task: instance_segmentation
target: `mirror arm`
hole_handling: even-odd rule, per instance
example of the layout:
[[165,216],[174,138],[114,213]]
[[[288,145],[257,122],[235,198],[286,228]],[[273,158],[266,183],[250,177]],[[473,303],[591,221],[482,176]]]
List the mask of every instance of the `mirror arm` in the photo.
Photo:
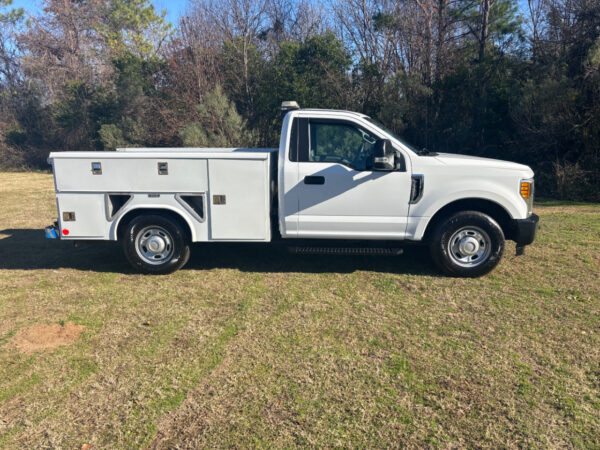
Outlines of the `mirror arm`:
[[395,148],[394,149],[394,157],[395,155],[394,170],[397,171],[406,171],[404,157],[400,151]]

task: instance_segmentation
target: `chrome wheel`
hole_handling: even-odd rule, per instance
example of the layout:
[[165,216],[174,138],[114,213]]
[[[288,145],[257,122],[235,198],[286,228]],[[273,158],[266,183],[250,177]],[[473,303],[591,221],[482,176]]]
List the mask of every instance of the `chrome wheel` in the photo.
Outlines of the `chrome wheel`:
[[491,251],[491,240],[488,234],[480,228],[472,226],[467,226],[460,229],[453,233],[448,242],[448,253],[452,261],[459,266],[471,268],[482,264],[489,258]]
[[156,265],[164,264],[173,256],[174,250],[173,239],[170,233],[165,229],[159,226],[148,226],[140,231],[137,235],[135,242],[135,248],[138,255],[143,261],[149,264]]

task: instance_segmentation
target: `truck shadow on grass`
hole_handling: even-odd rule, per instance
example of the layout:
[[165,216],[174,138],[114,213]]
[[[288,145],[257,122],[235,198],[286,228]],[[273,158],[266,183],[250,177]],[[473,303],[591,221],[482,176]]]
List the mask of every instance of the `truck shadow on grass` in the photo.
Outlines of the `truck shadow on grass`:
[[[424,248],[418,247],[407,247],[403,255],[397,256],[313,255],[302,255],[290,253],[285,247],[265,244],[237,243],[192,244],[192,253],[189,263],[181,270],[206,270],[223,268],[236,269],[247,272],[351,273],[355,271],[370,271],[386,273],[400,273],[420,275],[438,275]],[[43,230],[35,229],[6,229],[0,231],[0,270],[73,269],[87,271],[123,273],[131,274],[136,273],[126,260],[119,243],[113,242],[101,242],[85,243],[76,248],[72,242],[48,240],[44,236]]]

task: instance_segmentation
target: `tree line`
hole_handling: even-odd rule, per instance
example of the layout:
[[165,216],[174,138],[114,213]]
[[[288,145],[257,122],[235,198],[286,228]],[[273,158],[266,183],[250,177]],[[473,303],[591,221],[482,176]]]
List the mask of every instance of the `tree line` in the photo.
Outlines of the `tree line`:
[[173,25],[146,0],[42,0],[42,13],[33,15],[11,7],[11,0],[0,0],[0,167],[45,168],[49,150],[109,150],[125,146],[277,146],[280,122],[278,109],[282,100],[297,100],[302,107],[349,109],[373,116],[416,147],[513,160],[531,165],[536,171],[537,195],[574,200],[600,201],[600,0],[515,0],[331,0],[325,3],[308,0],[191,0],[185,14]]

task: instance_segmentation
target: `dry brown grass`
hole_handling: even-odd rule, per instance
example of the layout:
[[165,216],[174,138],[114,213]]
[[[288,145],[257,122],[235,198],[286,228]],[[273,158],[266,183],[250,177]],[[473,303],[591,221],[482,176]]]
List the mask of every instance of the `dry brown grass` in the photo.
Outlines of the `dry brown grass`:
[[[80,447],[85,444],[97,448],[233,446],[240,447],[328,446],[401,447],[439,446],[444,447],[600,447],[600,207],[594,205],[537,207],[543,223],[537,240],[524,257],[514,257],[512,244],[505,259],[491,275],[474,281],[441,277],[417,249],[402,257],[297,256],[263,247],[244,245],[195,246],[189,266],[165,278],[133,274],[116,244],[74,248],[69,243],[44,241],[42,228],[56,218],[52,181],[50,175],[2,173],[0,179],[0,447]],[[21,355],[9,342],[16,332],[37,323],[57,324],[69,321],[88,327],[73,346]]]

